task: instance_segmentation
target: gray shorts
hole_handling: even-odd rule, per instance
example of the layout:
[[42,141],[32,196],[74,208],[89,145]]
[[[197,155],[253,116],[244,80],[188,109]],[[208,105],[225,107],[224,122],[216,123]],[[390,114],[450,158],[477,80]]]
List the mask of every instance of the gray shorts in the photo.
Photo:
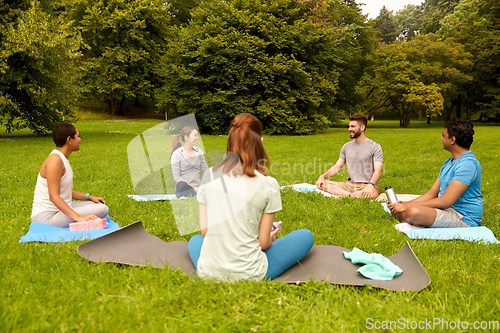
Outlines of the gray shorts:
[[471,227],[467,223],[463,222],[463,215],[451,208],[448,208],[444,210],[440,209],[436,209],[436,218],[433,225],[430,227],[437,228],[454,228]]

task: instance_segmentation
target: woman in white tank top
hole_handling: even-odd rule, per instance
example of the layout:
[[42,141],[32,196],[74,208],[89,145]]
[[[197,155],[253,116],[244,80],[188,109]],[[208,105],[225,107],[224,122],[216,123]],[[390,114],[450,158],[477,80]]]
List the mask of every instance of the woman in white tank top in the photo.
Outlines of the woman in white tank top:
[[[43,162],[38,175],[35,190],[31,218],[32,222],[47,224],[65,228],[71,223],[77,221],[79,222],[99,218],[103,218],[108,214],[108,209],[103,198],[93,196],[73,190],[73,172],[68,159],[71,153],[80,149],[80,142],[79,131],[72,125],[63,123],[56,126],[53,131],[52,136],[57,148],[53,150],[47,159]],[[82,200],[74,203],[73,200]]]

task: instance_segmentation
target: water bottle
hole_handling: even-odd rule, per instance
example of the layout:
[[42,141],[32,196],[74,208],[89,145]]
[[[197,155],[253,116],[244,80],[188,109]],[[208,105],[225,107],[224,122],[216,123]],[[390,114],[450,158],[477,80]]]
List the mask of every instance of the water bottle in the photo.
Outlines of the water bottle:
[[396,194],[394,190],[391,186],[387,185],[386,184],[385,190],[386,196],[390,204],[393,204],[398,202],[398,200]]

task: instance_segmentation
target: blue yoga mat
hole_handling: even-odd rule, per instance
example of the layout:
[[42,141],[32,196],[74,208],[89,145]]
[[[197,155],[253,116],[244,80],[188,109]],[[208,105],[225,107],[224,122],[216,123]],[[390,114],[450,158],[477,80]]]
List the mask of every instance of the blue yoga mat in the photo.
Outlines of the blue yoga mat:
[[135,200],[140,202],[147,201],[157,201],[176,200],[180,198],[177,198],[175,194],[149,194],[147,195],[128,195],[128,197]]
[[112,221],[108,214],[106,218],[109,226],[105,229],[82,231],[69,231],[69,228],[64,228],[38,223],[32,222],[26,235],[22,236],[19,241],[19,243],[32,242],[64,242],[75,241],[92,240],[107,234],[120,228],[118,224]]
[[332,194],[318,189],[317,187],[313,186],[305,186],[303,187],[298,187],[298,189],[297,190],[304,193],[313,192],[317,192],[323,194],[323,196],[328,197],[332,197],[336,198],[337,196]]
[[318,188],[314,187],[300,187],[297,189],[301,192],[315,192],[319,191]]
[[[485,244],[496,244],[500,243],[490,229],[484,226],[478,226],[480,227],[458,228],[428,228],[402,231],[408,236],[413,239],[423,239],[446,240],[456,239],[470,241],[477,241],[482,242]],[[386,212],[391,213],[385,202],[381,204]]]

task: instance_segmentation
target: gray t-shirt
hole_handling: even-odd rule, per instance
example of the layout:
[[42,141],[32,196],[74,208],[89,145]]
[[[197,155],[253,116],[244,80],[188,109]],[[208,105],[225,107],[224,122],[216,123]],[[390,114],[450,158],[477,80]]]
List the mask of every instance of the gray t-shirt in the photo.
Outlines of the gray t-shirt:
[[369,182],[374,172],[374,162],[383,162],[383,154],[381,146],[369,138],[368,140],[361,144],[359,144],[354,140],[347,143],[342,147],[340,154],[340,158],[346,161],[347,172],[349,181],[354,182],[365,183]]
[[[256,171],[256,177],[240,176],[229,176],[220,174],[224,181],[219,178],[214,179],[211,167],[203,180],[197,195],[198,201],[207,205],[208,227],[197,265],[199,277],[210,277],[226,281],[235,281],[243,279],[262,280],[267,272],[268,264],[267,258],[260,245],[258,238],[258,230],[261,218],[263,213],[273,213],[282,209],[279,184],[275,179],[269,176],[265,176]],[[206,177],[210,177],[211,181],[206,181]]]

